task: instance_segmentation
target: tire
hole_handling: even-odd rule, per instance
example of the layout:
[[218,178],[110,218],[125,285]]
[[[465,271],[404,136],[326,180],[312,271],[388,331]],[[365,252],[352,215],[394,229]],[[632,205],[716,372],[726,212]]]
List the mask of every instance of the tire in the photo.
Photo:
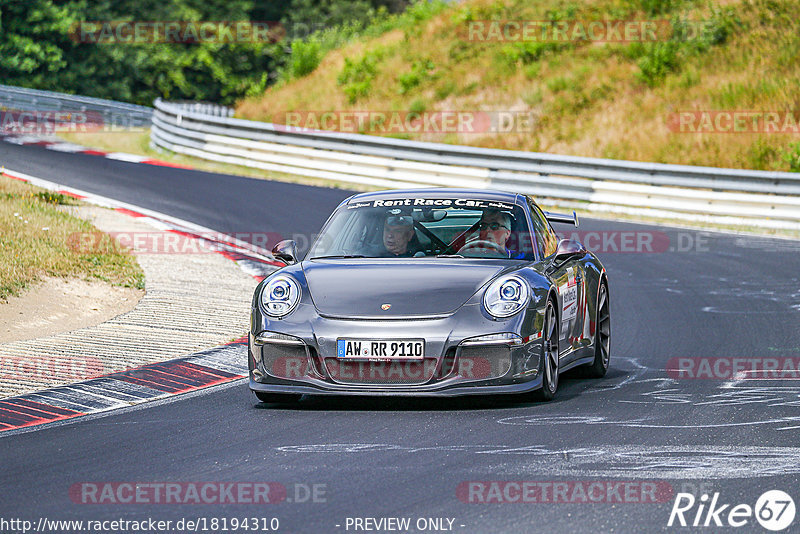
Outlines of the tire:
[[594,346],[595,344],[595,355],[594,362],[583,367],[584,376],[591,378],[599,378],[604,377],[609,367],[610,359],[610,340],[611,330],[610,313],[608,293],[606,283],[602,280],[598,293],[595,322],[596,328]]
[[269,393],[257,391],[253,391],[258,400],[264,403],[275,404],[292,404],[298,402],[303,395],[299,394]]
[[542,388],[534,392],[534,399],[541,401],[551,401],[555,396],[558,387],[559,377],[559,323],[552,300],[548,300],[545,312],[543,331],[541,364],[542,362]]

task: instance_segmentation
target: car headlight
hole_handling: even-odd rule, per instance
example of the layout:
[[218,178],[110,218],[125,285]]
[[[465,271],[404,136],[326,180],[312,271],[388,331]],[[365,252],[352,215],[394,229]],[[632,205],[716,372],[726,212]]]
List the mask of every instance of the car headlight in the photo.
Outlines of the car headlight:
[[516,276],[499,278],[489,286],[484,294],[483,302],[486,310],[493,316],[501,318],[509,317],[517,313],[527,306],[530,296],[530,289],[528,283],[524,280]]
[[273,317],[282,317],[292,312],[299,302],[301,294],[301,288],[293,278],[283,275],[274,278],[264,285],[262,289],[260,299],[264,312]]

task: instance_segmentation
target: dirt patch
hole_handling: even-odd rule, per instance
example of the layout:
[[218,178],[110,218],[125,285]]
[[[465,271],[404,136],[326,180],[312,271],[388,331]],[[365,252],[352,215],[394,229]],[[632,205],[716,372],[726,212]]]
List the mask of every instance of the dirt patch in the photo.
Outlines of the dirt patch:
[[45,278],[42,283],[35,284],[18,297],[10,297],[7,303],[0,301],[0,343],[25,340],[61,333],[96,325],[132,310],[144,294],[144,290],[114,286],[101,282],[90,282],[78,279],[66,280],[58,278]]

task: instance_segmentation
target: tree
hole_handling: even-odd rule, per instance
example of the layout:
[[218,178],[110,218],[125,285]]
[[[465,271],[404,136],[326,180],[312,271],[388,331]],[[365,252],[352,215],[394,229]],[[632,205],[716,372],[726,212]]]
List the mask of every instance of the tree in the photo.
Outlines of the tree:
[[68,62],[66,51],[71,47],[68,36],[70,28],[75,20],[67,8],[55,6],[50,0],[0,0],[0,78],[6,84],[43,88],[52,87],[52,78],[56,72],[66,67]]
[[272,79],[271,74],[286,61],[289,43],[243,42],[155,43],[103,43],[81,42],[77,28],[79,23],[110,21],[182,22],[195,21],[282,21],[286,23],[315,23],[327,26],[368,22],[381,6],[395,8],[406,5],[406,0],[293,0],[286,2],[253,0],[0,0],[0,78],[6,84],[53,90],[149,105],[157,97],[172,100],[204,100],[229,104],[244,96],[261,93]]

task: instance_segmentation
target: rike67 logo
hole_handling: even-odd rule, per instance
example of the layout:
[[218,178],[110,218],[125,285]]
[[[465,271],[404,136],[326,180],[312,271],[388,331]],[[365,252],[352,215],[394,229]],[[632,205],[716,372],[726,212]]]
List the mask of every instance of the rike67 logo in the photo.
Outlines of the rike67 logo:
[[677,493],[667,526],[716,527],[740,527],[752,524],[753,517],[764,528],[771,531],[783,531],[791,525],[795,517],[795,504],[791,496],[780,490],[771,490],[762,494],[757,500],[754,507],[744,504],[733,505],[720,503],[719,498],[720,494],[716,491],[709,501],[709,494],[703,494],[698,500],[692,493]]

